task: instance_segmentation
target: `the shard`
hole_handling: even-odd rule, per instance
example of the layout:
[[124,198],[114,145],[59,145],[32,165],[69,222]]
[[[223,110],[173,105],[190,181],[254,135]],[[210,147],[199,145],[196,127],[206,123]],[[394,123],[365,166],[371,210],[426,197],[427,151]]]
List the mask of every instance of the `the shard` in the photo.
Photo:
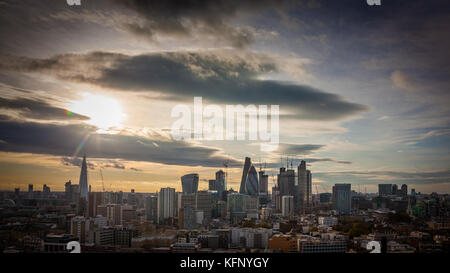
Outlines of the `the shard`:
[[83,159],[81,169],[79,184],[80,194],[80,199],[81,199],[87,202],[88,200],[88,186],[87,173],[87,169],[86,156],[84,156]]

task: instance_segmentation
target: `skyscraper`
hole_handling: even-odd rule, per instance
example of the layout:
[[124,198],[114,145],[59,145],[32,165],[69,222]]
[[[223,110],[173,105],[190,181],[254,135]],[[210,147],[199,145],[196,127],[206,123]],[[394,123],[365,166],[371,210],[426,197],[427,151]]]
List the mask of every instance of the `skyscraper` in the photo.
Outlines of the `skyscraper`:
[[404,183],[401,187],[401,195],[403,196],[407,196],[408,194],[407,185],[405,184]]
[[341,214],[349,214],[351,211],[351,184],[335,184],[335,186],[333,186],[333,193],[332,197],[333,201],[333,206],[336,211]]
[[245,191],[248,195],[252,195],[253,196],[258,195],[258,175],[256,170],[254,166],[251,166],[251,167],[248,173],[245,185],[246,187],[246,191]]
[[259,193],[269,194],[268,193],[268,175],[265,174],[264,171],[261,170],[259,173]]
[[194,173],[192,174],[188,174],[181,177],[182,187],[182,192],[185,194],[196,193],[198,189],[199,175]]
[[312,176],[310,171],[306,169],[306,163],[303,159],[298,167],[297,195],[297,206],[300,208],[306,208],[311,206],[312,198]]
[[93,217],[97,216],[97,207],[104,204],[104,197],[103,192],[89,192],[89,198],[88,202],[89,204],[88,215],[89,217]]
[[283,196],[282,199],[282,215],[292,217],[294,213],[294,197],[292,196]]
[[145,210],[146,220],[149,221],[153,221],[153,223],[156,223],[157,221],[157,214],[158,216],[157,209],[158,205],[158,200],[157,196],[149,196],[145,198]]
[[224,190],[226,190],[226,180],[225,173],[221,170],[220,170],[216,172],[216,183]]
[[86,156],[83,156],[83,159],[81,169],[79,184],[79,192],[78,209],[78,213],[79,215],[88,216],[88,201],[89,203],[88,196],[88,188],[87,173],[87,169]]
[[280,196],[280,203],[282,197],[287,195],[290,196],[295,196],[296,194],[295,179],[295,171],[293,170],[287,170],[284,168],[280,168],[280,174],[278,174],[278,188]]
[[198,191],[195,197],[196,199],[196,211],[203,211],[204,219],[207,223],[211,220],[212,214],[212,203],[213,205],[212,199],[212,195],[207,191]]
[[173,188],[161,188],[159,193],[158,196],[158,223],[163,223],[165,219],[173,218],[175,213],[175,189]]
[[384,196],[393,194],[392,193],[392,184],[380,184],[378,185],[379,191],[379,196]]
[[223,198],[223,192],[226,191],[226,184],[225,173],[221,170],[220,170],[216,172],[215,187],[215,189],[218,193],[219,199],[222,200]]
[[307,177],[306,194],[306,207],[311,207],[312,203],[312,174],[310,170],[307,170]]
[[246,190],[246,184],[248,172],[251,166],[251,159],[248,157],[246,157],[245,160],[242,177],[241,180],[240,188],[239,193],[244,194],[245,194]]
[[393,195],[397,195],[398,193],[398,188],[397,184],[393,184],[392,187],[392,193]]
[[88,186],[87,173],[87,169],[86,156],[83,156],[83,159],[81,169],[79,184],[80,190],[80,199],[84,199],[87,203],[88,199]]

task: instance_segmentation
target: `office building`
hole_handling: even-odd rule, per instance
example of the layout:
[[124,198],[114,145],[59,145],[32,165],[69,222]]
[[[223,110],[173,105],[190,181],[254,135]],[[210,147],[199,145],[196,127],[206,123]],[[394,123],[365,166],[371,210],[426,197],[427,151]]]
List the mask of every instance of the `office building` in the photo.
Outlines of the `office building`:
[[149,196],[145,198],[145,210],[146,220],[155,223],[157,223],[157,218],[158,212],[157,214],[158,204],[158,197],[156,196]]
[[266,194],[268,194],[268,175],[265,174],[264,171],[260,170],[259,173],[259,185],[258,187],[259,193]]
[[392,187],[392,192],[391,190],[392,195],[398,195],[398,186],[395,184],[393,184]]
[[175,201],[175,189],[173,188],[161,188],[159,193],[158,196],[158,223],[164,223],[167,219],[172,218],[175,216],[175,208],[176,210]]
[[298,239],[298,252],[303,253],[346,253],[347,247],[347,242],[344,240],[324,240],[304,239]]
[[188,174],[181,177],[182,187],[182,192],[185,194],[196,193],[198,189],[199,178],[198,174]]
[[241,180],[240,188],[239,193],[244,194],[246,193],[246,185],[248,173],[251,166],[251,160],[248,156],[247,158],[246,156],[244,166],[243,168],[243,172]]
[[123,210],[122,205],[118,204],[103,204],[105,205],[101,205],[97,206],[97,216],[105,216],[107,220],[107,224],[110,225],[122,225],[123,215]]
[[94,244],[95,242],[94,233],[95,229],[102,228],[107,225],[107,218],[103,216],[90,217],[88,218],[81,216],[76,216],[71,219],[71,234],[75,236],[79,239],[80,244]]
[[385,196],[392,195],[392,184],[380,184],[378,185],[379,191],[378,189],[379,193],[379,196]]
[[89,199],[88,206],[89,204],[88,215],[89,217],[93,217],[97,216],[97,207],[103,204],[104,204],[104,197],[102,192],[89,192],[88,197],[89,195]]
[[227,195],[227,209],[231,217],[235,216],[240,215],[246,216],[246,195],[238,193],[231,193]]
[[68,243],[72,241],[78,241],[78,238],[70,234],[48,234],[44,236],[43,245],[43,251],[47,253],[68,253],[67,246]]
[[292,196],[282,196],[282,215],[286,217],[292,217],[294,214],[294,197]]
[[319,217],[318,220],[319,225],[333,226],[338,224],[338,220],[337,217]]
[[306,169],[306,161],[302,160],[297,169],[298,179],[297,177],[297,182],[296,186],[297,190],[296,206],[300,208],[301,209],[303,209],[311,207],[312,203],[312,176],[311,171]]
[[258,187],[258,175],[256,170],[254,166],[251,166],[251,167],[248,173],[246,183],[246,194],[253,196],[257,196],[259,192]]
[[324,204],[325,203],[329,203],[331,202],[332,194],[330,193],[320,193],[319,195],[320,203]]
[[335,186],[333,186],[333,193],[332,197],[333,201],[333,208],[340,214],[349,214],[351,211],[351,184],[335,184]]
[[212,215],[213,203],[212,195],[207,191],[198,191],[196,195],[196,204],[195,208],[197,212],[199,211],[203,212],[203,218],[206,224],[207,223],[211,220]]
[[273,188],[272,186],[272,202],[273,206],[277,212],[280,211],[281,211],[281,199],[280,192],[278,187],[274,186]]
[[403,184],[401,187],[401,195],[405,197],[408,195],[408,188],[406,184]]
[[222,192],[225,191],[227,189],[225,172],[221,171],[223,170],[218,170],[220,171],[217,171],[215,175],[216,175],[216,190],[219,191],[219,188]]
[[297,193],[295,183],[295,171],[293,170],[287,170],[284,168],[280,168],[280,172],[278,175],[278,187],[280,199],[280,203],[283,196],[294,196],[294,203],[296,200],[295,196],[297,196]]

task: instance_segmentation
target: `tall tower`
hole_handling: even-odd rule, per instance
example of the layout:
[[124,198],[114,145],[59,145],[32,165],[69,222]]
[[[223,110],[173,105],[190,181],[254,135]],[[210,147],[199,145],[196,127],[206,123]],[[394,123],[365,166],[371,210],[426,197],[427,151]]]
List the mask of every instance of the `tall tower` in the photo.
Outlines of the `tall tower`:
[[258,175],[254,166],[252,165],[248,173],[246,181],[245,188],[246,194],[254,196],[257,196],[259,192],[258,186]]
[[297,207],[301,209],[305,208],[307,204],[307,186],[308,182],[307,181],[307,176],[306,163],[303,159],[298,167],[298,171],[297,192]]
[[251,159],[248,157],[246,157],[241,181],[239,193],[244,194],[246,193],[246,183],[249,170],[251,166]]
[[333,201],[333,208],[340,214],[349,214],[351,211],[351,184],[336,184],[333,187],[332,199]]
[[182,192],[186,194],[196,193],[198,190],[199,175],[195,173],[191,174],[188,174],[181,177],[182,187]]
[[83,156],[83,159],[81,169],[79,184],[80,192],[80,198],[85,199],[87,202],[88,198],[88,188],[87,173],[87,169],[86,156]]
[[88,201],[88,188],[87,173],[87,169],[86,156],[83,156],[83,159],[81,169],[79,184],[80,193],[78,210],[80,215],[83,215],[87,213]]

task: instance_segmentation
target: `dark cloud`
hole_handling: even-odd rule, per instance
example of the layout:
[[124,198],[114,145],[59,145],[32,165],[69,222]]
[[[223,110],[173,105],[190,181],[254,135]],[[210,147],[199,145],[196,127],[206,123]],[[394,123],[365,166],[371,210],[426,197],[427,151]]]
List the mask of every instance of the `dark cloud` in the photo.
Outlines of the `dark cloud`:
[[27,118],[41,120],[89,120],[89,117],[78,114],[77,113],[69,112],[65,109],[50,105],[49,103],[38,99],[24,98],[15,98],[9,99],[0,97],[0,109],[7,109],[14,110],[18,111],[21,116]]
[[324,145],[304,144],[298,144],[280,143],[278,147],[277,153],[284,155],[308,155],[318,151],[319,150],[324,147],[326,146]]
[[[219,149],[191,145],[185,142],[168,140],[164,141],[129,135],[96,134],[96,127],[78,124],[74,125],[59,125],[28,122],[0,121],[0,130],[2,134],[0,138],[0,150],[7,152],[16,152],[40,154],[47,154],[72,158],[79,146],[78,154],[85,154],[91,158],[120,159],[134,161],[140,161],[161,163],[171,165],[199,166],[212,167],[222,166],[224,161],[229,160],[218,154]],[[66,164],[75,163],[77,161],[62,159]],[[121,166],[112,164],[116,168]]]
[[333,172],[325,172],[315,173],[314,176],[335,183],[374,184],[386,183],[393,184],[429,184],[450,183],[450,170],[434,171],[411,172],[393,171],[386,170],[388,171],[355,171]]
[[[272,169],[277,169],[281,167],[281,166],[286,167],[287,165],[290,169],[292,163],[292,167],[295,168],[300,164],[302,160],[306,161],[308,163],[312,164],[318,162],[329,162],[333,163],[349,165],[353,163],[350,161],[341,160],[337,160],[332,158],[314,158],[310,157],[304,158],[295,157],[297,158],[287,157],[282,157],[281,159],[280,157],[280,162],[276,162],[264,163],[265,167]],[[286,165],[286,161],[288,162]]]
[[112,162],[107,164],[102,165],[102,167],[107,168],[123,169],[122,170],[126,169],[125,165],[121,164],[123,163],[116,162]]
[[[0,36],[14,38],[0,40],[0,50],[11,52],[18,52],[22,50],[31,54],[35,53],[34,46],[45,52],[61,52],[62,48],[76,50],[81,48],[76,43],[78,35],[83,35],[84,41],[103,43],[108,46],[106,41],[96,39],[98,35],[110,38],[110,35],[120,36],[124,33],[153,42],[158,42],[166,38],[179,41],[189,39],[194,42],[217,44],[239,48],[248,47],[253,41],[255,36],[254,29],[240,24],[236,26],[236,20],[246,16],[263,15],[265,11],[270,11],[281,6],[283,1],[269,0],[252,1],[248,0],[235,1],[221,0],[215,1],[199,0],[190,0],[180,1],[172,0],[158,1],[126,0],[84,0],[80,7],[68,6],[66,1],[42,0],[38,1],[30,0],[17,1],[11,0],[3,0],[0,6]],[[58,44],[54,43],[54,39],[58,39]],[[30,39],[35,43],[29,44]],[[20,45],[20,50],[15,49]]]
[[172,0],[164,1],[128,0],[117,0],[116,3],[130,9],[134,10],[139,16],[139,20],[131,21],[123,24],[124,29],[136,35],[145,37],[150,39],[154,39],[155,34],[160,34],[184,38],[192,36],[195,33],[203,33],[204,36],[213,36],[216,40],[229,43],[233,46],[239,48],[248,46],[253,40],[253,33],[245,28],[238,28],[231,25],[229,21],[239,13],[254,13],[264,11],[280,5],[282,1],[263,0],[255,2],[246,0],[236,1],[223,0],[213,1],[206,0],[202,1],[195,0],[177,1]]
[[163,93],[162,98],[173,100],[192,100],[193,96],[201,96],[205,99],[213,102],[239,104],[262,104],[269,105],[278,104],[284,110],[288,110],[295,114],[298,119],[321,120],[338,120],[362,113],[369,110],[367,106],[346,101],[338,95],[325,92],[309,86],[292,84],[266,80],[258,80],[257,76],[272,72],[277,71],[277,64],[271,60],[258,55],[251,55],[248,59],[239,56],[217,55],[210,53],[196,53],[182,52],[158,53],[134,56],[120,54],[99,52],[79,55],[73,54],[61,55],[46,59],[36,59],[6,55],[0,56],[5,61],[0,69],[27,72],[36,72],[52,74],[62,79],[93,84],[114,89],[150,92],[158,91]]
[[[61,163],[66,166],[74,166],[81,167],[82,162],[82,158],[78,157],[62,157],[61,159]],[[87,164],[88,168],[91,169],[95,169],[96,165],[88,161]]]
[[[110,168],[122,170],[128,169],[137,172],[142,170],[133,167],[127,168],[123,163],[119,162],[116,160],[107,160],[105,163],[104,160],[96,161],[91,160],[93,159],[89,159],[88,161],[87,159],[87,164],[88,168],[92,169],[101,168],[101,169],[106,168]],[[63,157],[61,158],[61,162],[63,165],[81,167],[82,161],[82,157],[76,156],[72,157]]]

